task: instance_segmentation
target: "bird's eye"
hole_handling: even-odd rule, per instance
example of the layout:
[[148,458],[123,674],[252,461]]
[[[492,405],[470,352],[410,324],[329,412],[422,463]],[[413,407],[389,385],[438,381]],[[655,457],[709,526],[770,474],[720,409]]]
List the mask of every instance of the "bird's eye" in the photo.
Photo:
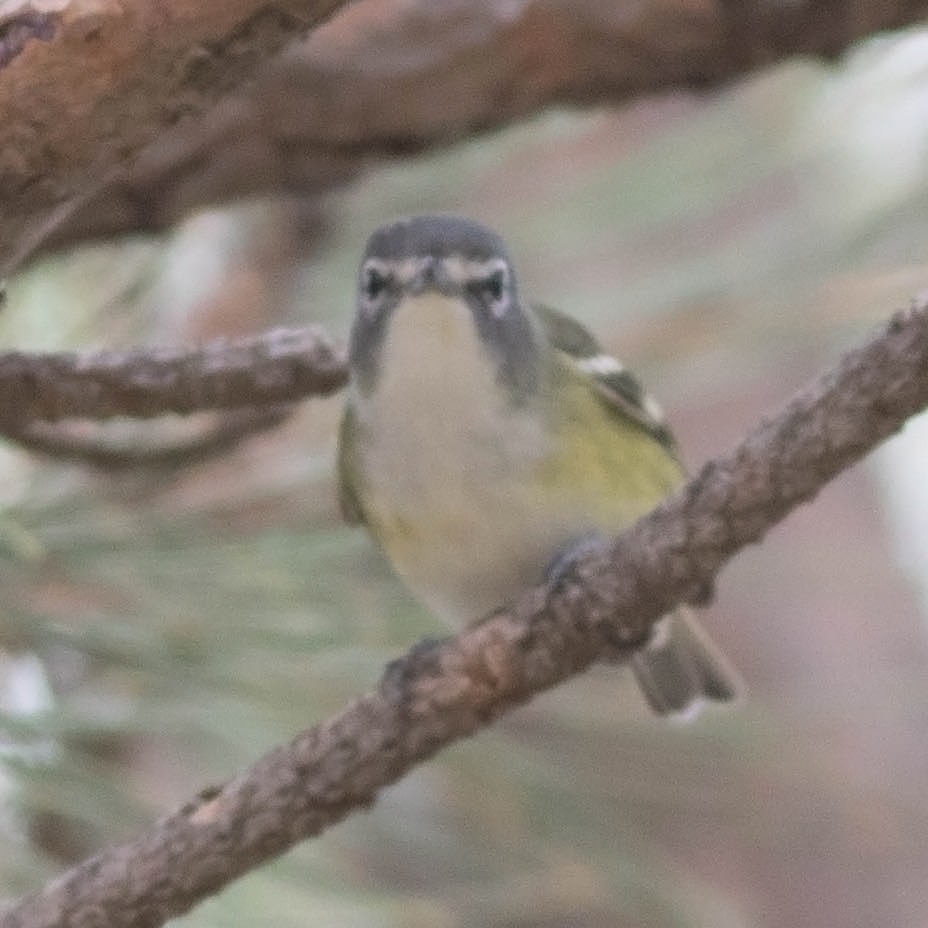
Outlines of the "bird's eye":
[[471,291],[496,313],[500,314],[505,310],[506,300],[506,275],[504,269],[499,269],[486,276],[474,281],[471,286]]
[[374,302],[388,289],[390,282],[389,275],[373,267],[368,267],[363,274],[362,287],[363,294],[368,302]]

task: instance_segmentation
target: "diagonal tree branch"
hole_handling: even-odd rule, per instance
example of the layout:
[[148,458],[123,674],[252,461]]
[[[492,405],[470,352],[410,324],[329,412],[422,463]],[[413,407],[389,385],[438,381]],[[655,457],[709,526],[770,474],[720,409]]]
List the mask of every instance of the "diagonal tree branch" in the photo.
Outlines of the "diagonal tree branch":
[[338,716],[300,734],[289,744],[276,748],[223,787],[208,790],[134,841],[104,850],[6,910],[2,928],[92,928],[147,928],[184,912],[243,873],[373,802],[381,789],[453,741],[468,736],[503,713],[604,658],[613,658],[645,638],[652,623],[671,606],[702,589],[739,548],[760,539],[771,526],[905,423],[906,419],[928,406],[928,300],[898,314],[867,344],[846,354],[835,367],[797,395],[777,416],[763,422],[731,453],[707,463],[696,478],[601,552],[585,559],[552,590],[536,587],[517,602],[452,639],[418,646],[389,666],[378,688],[352,703]]
[[223,95],[247,81],[256,67],[329,16],[345,0],[217,0],[209,5],[163,0],[157,6],[127,2],[64,0],[55,3],[9,0],[0,6],[0,201],[5,219],[0,229],[0,263],[8,271],[44,237],[46,231],[71,213],[104,178],[120,175],[146,144],[202,112]]

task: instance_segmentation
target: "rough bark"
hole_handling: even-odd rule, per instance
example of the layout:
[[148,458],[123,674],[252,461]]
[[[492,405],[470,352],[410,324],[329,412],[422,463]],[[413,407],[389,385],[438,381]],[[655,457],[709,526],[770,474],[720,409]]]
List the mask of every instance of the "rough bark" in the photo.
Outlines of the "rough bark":
[[340,6],[339,0],[228,0],[207,4],[173,0],[152,4],[118,0],[64,0],[14,0],[0,11],[0,209],[5,220],[0,225],[0,264],[13,264],[107,177],[128,169],[134,156],[154,138],[200,114],[220,96],[253,75],[256,67]]
[[343,387],[347,379],[346,355],[317,327],[301,329],[278,329],[261,336],[232,340],[216,340],[198,349],[160,349],[119,352],[29,354],[20,352],[0,353],[0,394],[5,398],[0,418],[0,432],[11,435],[36,422],[52,423],[72,418],[105,419],[117,416],[149,418],[171,413],[187,414],[200,411],[274,406],[316,395],[327,395]]
[[[59,12],[42,13],[25,2],[0,23],[0,265],[12,263],[43,243],[61,245],[94,236],[164,228],[194,207],[264,193],[314,194],[342,183],[378,159],[409,155],[514,121],[553,104],[612,104],[667,90],[705,90],[796,54],[833,57],[864,35],[917,22],[928,14],[927,0],[829,0],[825,2],[606,0],[370,0],[350,5],[312,34],[306,43],[269,63],[276,50],[341,5],[336,1],[263,4],[255,0],[189,5],[177,0],[156,7],[71,0]],[[219,92],[237,87],[252,73],[258,78],[251,88],[209,111]]]
[[529,590],[517,603],[451,639],[418,647],[388,667],[378,688],[347,707],[340,715],[297,736],[220,788],[209,789],[134,841],[105,850],[6,910],[3,928],[151,927],[185,911],[244,872],[375,801],[379,790],[454,740],[468,736],[503,713],[605,657],[613,658],[645,638],[652,623],[669,608],[704,587],[739,548],[758,540],[773,525],[928,404],[928,304],[898,313],[872,341],[843,357],[835,367],[796,396],[776,417],[762,423],[731,453],[708,463],[694,480],[601,553],[589,556],[550,589]]

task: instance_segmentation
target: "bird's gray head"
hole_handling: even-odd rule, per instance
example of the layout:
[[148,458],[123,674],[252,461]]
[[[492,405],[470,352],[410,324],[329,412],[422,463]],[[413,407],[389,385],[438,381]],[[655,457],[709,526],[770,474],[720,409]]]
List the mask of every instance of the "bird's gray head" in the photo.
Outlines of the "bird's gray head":
[[[453,216],[434,215],[404,218],[380,227],[369,238],[360,267],[357,311],[351,335],[350,354],[351,370],[360,389],[367,393],[376,387],[384,344],[389,335],[392,320],[401,306],[429,292],[444,298],[443,305],[451,301],[468,308],[474,329],[496,364],[499,379],[519,402],[537,389],[538,343],[529,312],[520,304],[516,280],[504,242],[497,234],[471,220]],[[428,317],[420,324],[429,325]]]

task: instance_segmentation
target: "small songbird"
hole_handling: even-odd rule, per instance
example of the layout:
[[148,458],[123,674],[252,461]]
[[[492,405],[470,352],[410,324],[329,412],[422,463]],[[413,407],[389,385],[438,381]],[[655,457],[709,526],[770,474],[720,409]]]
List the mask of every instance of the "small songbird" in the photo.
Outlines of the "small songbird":
[[[544,306],[523,302],[505,245],[498,235],[469,219],[441,215],[404,218],[379,228],[369,238],[360,269],[358,304],[350,341],[350,383],[339,443],[340,497],[346,518],[364,523],[410,591],[438,614],[461,624],[475,621],[542,581],[591,540],[614,535],[650,510],[686,478],[676,445],[658,406],[619,362],[603,352],[594,337],[574,319]],[[738,692],[737,677],[684,606],[659,620],[649,641],[631,656],[630,663],[649,706],[659,714],[690,713],[705,700],[728,701]]]

